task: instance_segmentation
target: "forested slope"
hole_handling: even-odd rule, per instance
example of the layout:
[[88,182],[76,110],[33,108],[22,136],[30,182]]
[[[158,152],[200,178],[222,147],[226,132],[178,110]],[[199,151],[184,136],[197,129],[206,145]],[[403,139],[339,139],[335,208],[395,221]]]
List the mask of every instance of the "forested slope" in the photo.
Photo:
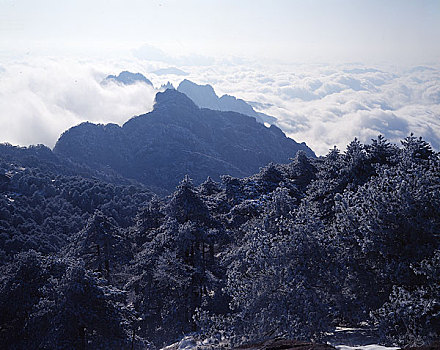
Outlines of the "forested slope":
[[0,342],[10,349],[43,348],[152,348],[171,343],[190,333],[213,342],[226,341],[232,344],[261,340],[280,335],[299,340],[319,340],[338,325],[355,326],[365,322],[378,329],[381,344],[428,344],[440,337],[440,255],[439,244],[440,222],[440,155],[421,139],[409,135],[398,148],[380,137],[365,145],[354,139],[343,153],[335,148],[324,157],[310,158],[300,151],[289,164],[269,164],[254,175],[243,179],[224,175],[218,183],[209,178],[197,187],[186,176],[169,197],[151,197],[141,187],[105,184],[102,180],[53,173],[47,169],[20,165],[10,157],[2,163],[5,173],[1,181],[2,266],[0,272]]

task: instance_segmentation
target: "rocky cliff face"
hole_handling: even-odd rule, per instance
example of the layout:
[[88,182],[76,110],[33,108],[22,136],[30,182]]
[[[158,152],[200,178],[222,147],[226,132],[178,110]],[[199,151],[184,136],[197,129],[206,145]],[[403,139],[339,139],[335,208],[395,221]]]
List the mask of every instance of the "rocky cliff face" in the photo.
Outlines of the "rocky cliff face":
[[300,144],[289,138],[275,125],[268,128],[251,117],[233,112],[225,112],[199,108],[185,95],[175,90],[167,90],[156,95],[156,102],[152,112],[132,118],[121,127],[114,124],[100,125],[84,123],[70,129],[60,137],[54,149],[55,154],[71,158],[96,169],[110,168],[125,177],[137,180],[152,188],[172,190],[187,173],[198,183],[203,182],[208,175],[217,180],[224,174],[240,177],[248,176],[258,171],[260,167],[272,162],[285,163],[300,150],[311,156],[315,154],[304,143]]

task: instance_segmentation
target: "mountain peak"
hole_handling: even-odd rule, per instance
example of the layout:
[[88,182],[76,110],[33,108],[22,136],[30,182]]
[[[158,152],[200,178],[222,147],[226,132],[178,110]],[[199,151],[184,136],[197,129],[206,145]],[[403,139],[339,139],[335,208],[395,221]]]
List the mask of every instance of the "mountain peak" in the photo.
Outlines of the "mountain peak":
[[217,111],[198,107],[189,97],[173,88],[156,94],[154,110],[149,113],[133,117],[122,126],[85,124],[80,127],[70,129],[61,136],[54,149],[55,154],[66,156],[77,162],[101,171],[111,170],[124,177],[140,182],[161,193],[172,191],[186,173],[198,184],[202,183],[209,174],[215,181],[220,181],[220,176],[226,174],[237,177],[247,176],[257,172],[259,168],[271,162],[285,163],[296,154],[299,149],[314,157],[314,153],[305,145],[301,145],[289,138],[278,128],[274,126],[268,128],[251,117],[231,111]]
[[183,79],[185,80],[182,80],[178,87],[178,89],[182,89],[183,90],[188,87],[193,88],[197,88],[213,95],[215,95],[215,97],[218,97],[214,90],[214,89],[211,85],[207,84],[203,85],[197,84],[187,79]]
[[178,68],[174,67],[170,67],[166,68],[162,68],[151,72],[157,75],[171,75],[169,74],[184,76],[188,75],[188,73]]
[[160,88],[160,90],[164,90],[171,89],[175,90],[174,86],[173,85],[169,80],[166,84],[162,84]]
[[197,105],[201,108],[207,108],[216,110],[220,110],[220,107],[218,103],[218,99],[219,99],[212,86],[208,84],[204,85],[200,85],[186,79],[184,79],[179,85],[177,89],[178,91],[183,93],[191,99]]
[[148,85],[153,86],[152,82],[143,75],[144,74],[138,73],[134,73],[127,71],[123,71],[117,76],[113,75],[109,75],[103,80],[103,84],[107,82],[112,81],[126,85],[131,85],[139,82],[144,83]]
[[169,109],[174,107],[183,108],[194,109],[198,109],[195,103],[188,97],[184,94],[174,89],[167,89],[163,92],[159,92],[156,94],[155,101],[154,110],[163,109]]
[[205,108],[222,111],[231,111],[253,117],[260,123],[267,123],[272,124],[276,122],[276,118],[267,115],[254,110],[252,106],[245,101],[229,95],[224,95],[220,97],[216,94],[213,87],[208,84],[204,85],[200,85],[186,79],[184,79],[179,85],[177,89],[178,91],[183,93],[193,100],[195,104],[201,108]]

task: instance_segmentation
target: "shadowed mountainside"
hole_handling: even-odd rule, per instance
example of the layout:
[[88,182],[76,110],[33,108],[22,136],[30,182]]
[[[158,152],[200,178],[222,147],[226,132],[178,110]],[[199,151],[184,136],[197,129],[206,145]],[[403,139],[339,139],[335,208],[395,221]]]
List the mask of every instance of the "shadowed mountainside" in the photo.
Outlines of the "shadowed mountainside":
[[154,189],[172,190],[179,182],[185,174],[189,174],[196,183],[201,183],[208,175],[217,180],[224,174],[240,177],[248,176],[258,171],[259,168],[271,162],[285,163],[301,149],[309,156],[314,156],[314,152],[303,143],[300,144],[289,138],[276,126],[266,127],[251,117],[233,112],[225,112],[199,108],[185,95],[175,90],[170,89],[156,95],[156,103],[152,112],[132,118],[121,127],[115,124],[98,125],[87,122],[74,127],[62,134],[54,148],[56,154],[68,157],[96,169],[111,169],[125,177],[135,179]]

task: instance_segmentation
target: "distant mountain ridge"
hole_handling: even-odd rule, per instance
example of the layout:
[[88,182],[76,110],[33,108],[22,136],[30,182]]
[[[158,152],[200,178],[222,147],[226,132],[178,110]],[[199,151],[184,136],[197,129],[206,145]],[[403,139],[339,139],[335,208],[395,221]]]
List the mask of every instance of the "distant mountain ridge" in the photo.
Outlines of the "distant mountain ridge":
[[140,82],[140,83],[144,83],[153,87],[153,83],[142,74],[140,73],[134,73],[127,71],[122,71],[118,76],[112,75],[108,75],[103,81],[104,84],[112,81],[125,85],[131,85]]
[[251,105],[243,100],[230,95],[224,95],[219,98],[210,84],[200,85],[186,79],[184,79],[179,85],[177,89],[178,91],[183,93],[196,103],[195,104],[202,108],[207,108],[222,111],[232,111],[250,116],[255,117],[258,122],[263,123],[268,122],[266,123],[273,124],[277,118],[255,111]]
[[[213,87],[208,84],[204,85],[200,85],[184,78],[176,89],[180,92],[183,93],[193,101],[198,107],[221,111],[231,111],[254,117],[259,123],[263,123],[275,124],[276,118],[254,110],[252,104],[230,95],[225,94],[220,97],[216,94]],[[122,71],[118,76],[114,75],[108,75],[101,83],[106,84],[110,82],[114,82],[125,85],[132,85],[140,82],[154,87],[152,82],[141,73],[134,73],[127,71]],[[173,74],[176,75],[187,75],[189,74],[175,67],[171,67],[156,70],[151,73],[161,75]],[[168,80],[167,84],[162,84],[159,90],[175,89],[173,85]],[[253,103],[256,107],[259,103]]]
[[154,189],[171,191],[187,173],[199,184],[209,176],[218,180],[221,174],[242,177],[258,172],[259,168],[271,162],[286,163],[300,150],[313,157],[314,152],[303,143],[298,143],[288,137],[276,126],[266,127],[249,116],[233,112],[225,112],[199,108],[193,101],[184,94],[174,90],[169,89],[157,94],[154,108],[152,112],[132,118],[121,127],[115,124],[98,125],[87,122],[71,128],[62,134],[55,146],[54,153],[69,158],[98,170],[110,169],[127,178],[134,179]]
[[171,74],[175,75],[184,76],[186,76],[190,74],[176,67],[170,67],[166,68],[162,68],[151,72],[157,75],[167,75]]

